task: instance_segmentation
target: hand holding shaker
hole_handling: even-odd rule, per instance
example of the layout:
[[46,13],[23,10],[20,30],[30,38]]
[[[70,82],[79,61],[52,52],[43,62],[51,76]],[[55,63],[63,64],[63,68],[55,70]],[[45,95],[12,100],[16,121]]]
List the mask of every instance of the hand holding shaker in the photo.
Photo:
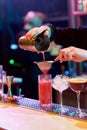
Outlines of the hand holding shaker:
[[45,28],[45,30],[39,33],[34,34],[29,41],[25,36],[20,37],[18,41],[19,47],[25,50],[33,51],[31,50],[33,50],[33,48],[37,51],[45,51],[49,48],[50,44],[50,39],[46,36],[44,34],[46,30]]

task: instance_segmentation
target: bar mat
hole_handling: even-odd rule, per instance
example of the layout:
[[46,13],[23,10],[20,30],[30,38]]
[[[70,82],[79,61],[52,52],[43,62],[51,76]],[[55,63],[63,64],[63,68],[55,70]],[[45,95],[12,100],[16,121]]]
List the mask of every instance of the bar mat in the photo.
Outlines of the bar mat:
[[86,113],[86,115],[84,116],[78,115],[78,113],[76,113],[77,109],[77,108],[69,106],[67,106],[63,105],[64,109],[68,111],[60,113],[60,111],[58,110],[60,107],[60,105],[58,104],[52,103],[52,105],[51,105],[47,107],[48,106],[41,107],[39,101],[34,99],[24,98],[19,98],[18,101],[18,105],[19,105],[29,108],[33,108],[37,110],[41,110],[51,112],[56,113],[67,116],[75,118],[86,119],[87,120],[87,110],[85,109],[81,109],[82,112]]

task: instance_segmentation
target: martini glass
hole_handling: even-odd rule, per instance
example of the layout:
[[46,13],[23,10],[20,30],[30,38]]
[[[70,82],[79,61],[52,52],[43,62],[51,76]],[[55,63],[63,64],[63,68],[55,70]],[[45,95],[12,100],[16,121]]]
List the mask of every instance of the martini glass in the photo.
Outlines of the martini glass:
[[37,65],[44,75],[46,75],[50,69],[52,64],[54,61],[44,61],[40,62],[33,62],[37,64]]
[[74,115],[77,116],[81,117],[79,118],[87,116],[87,112],[83,112],[80,107],[80,95],[83,90],[84,92],[87,86],[87,79],[83,78],[70,78],[69,81],[70,87],[72,91],[76,92],[77,96],[77,106],[78,106],[76,111]]
[[60,114],[65,113],[67,113],[69,110],[68,109],[63,107],[63,103],[62,94],[64,90],[68,89],[69,86],[68,81],[69,77],[64,75],[57,75],[53,78],[52,87],[58,91],[59,91],[60,99],[60,106],[56,108],[54,108],[54,111],[60,113]]

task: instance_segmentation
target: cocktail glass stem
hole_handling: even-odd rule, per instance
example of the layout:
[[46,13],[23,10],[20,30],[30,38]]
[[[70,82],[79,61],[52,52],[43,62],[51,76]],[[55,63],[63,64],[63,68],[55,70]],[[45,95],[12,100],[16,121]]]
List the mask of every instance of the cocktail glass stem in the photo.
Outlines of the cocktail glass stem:
[[62,92],[59,92],[60,96],[60,109],[62,113],[63,107],[63,101],[62,96]]
[[77,98],[78,110],[77,111],[78,115],[80,118],[83,117],[87,116],[87,111],[82,111],[80,107],[80,96],[81,92],[79,92],[81,91],[77,92]]
[[77,94],[77,99],[78,111],[79,115],[81,113],[80,104],[80,91],[78,91]]

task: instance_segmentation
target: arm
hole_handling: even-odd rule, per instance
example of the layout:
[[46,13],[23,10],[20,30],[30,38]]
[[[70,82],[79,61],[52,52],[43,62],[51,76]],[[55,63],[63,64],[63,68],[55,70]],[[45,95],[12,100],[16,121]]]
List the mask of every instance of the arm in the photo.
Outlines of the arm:
[[55,43],[58,44],[63,45],[63,47],[67,47],[72,45],[73,46],[85,49],[87,49],[87,28],[59,28],[52,25],[47,25],[51,28],[52,32],[51,30],[52,37]]
[[61,64],[63,61],[72,61],[79,62],[86,61],[87,59],[87,50],[78,48],[72,46],[70,47],[66,47],[68,48],[61,49],[59,54],[55,59],[55,61],[60,60]]
[[44,25],[40,27],[31,29],[30,31],[25,34],[25,39],[30,40],[33,35],[44,30],[48,30],[43,34],[46,35],[50,40],[50,42],[53,41],[57,44],[63,45],[64,48],[72,45],[73,46],[78,47],[83,49],[87,49],[87,28],[60,28],[53,26],[55,25],[49,24],[45,24],[47,25]]

